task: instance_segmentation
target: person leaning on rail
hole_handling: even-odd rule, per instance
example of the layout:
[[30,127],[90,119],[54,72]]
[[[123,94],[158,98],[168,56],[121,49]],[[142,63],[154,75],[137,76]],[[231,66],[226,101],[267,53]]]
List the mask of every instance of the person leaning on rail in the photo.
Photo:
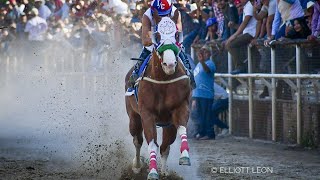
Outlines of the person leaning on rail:
[[[240,49],[241,47],[249,45],[253,39],[255,39],[258,37],[259,33],[257,30],[257,21],[253,15],[253,0],[249,1],[250,0],[244,0],[240,2],[244,5],[243,14],[243,20],[236,32],[231,36],[230,36],[225,45],[227,50],[229,51],[232,56],[234,64],[236,69],[230,73],[234,74],[243,73],[247,72],[245,61],[247,61],[245,59],[241,59],[240,55]],[[251,49],[253,54],[258,54],[258,53],[255,47]]]

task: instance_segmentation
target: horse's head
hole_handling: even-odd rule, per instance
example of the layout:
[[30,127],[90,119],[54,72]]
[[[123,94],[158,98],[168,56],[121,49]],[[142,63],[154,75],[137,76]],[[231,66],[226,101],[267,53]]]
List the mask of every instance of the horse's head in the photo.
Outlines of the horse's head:
[[[177,18],[179,14],[175,12],[175,16],[172,19],[168,17],[160,17],[159,22],[158,24],[157,22],[157,29],[156,33],[152,34],[152,41],[155,45],[155,49],[154,50],[157,56],[161,63],[161,66],[163,70],[167,75],[171,75],[175,72],[177,64],[178,64],[178,55],[180,50],[176,44],[176,36],[177,32],[176,23],[175,23]],[[158,39],[159,41],[155,40]],[[157,39],[156,37],[157,34]]]
[[168,75],[170,75],[174,73],[178,62],[178,58],[179,48],[174,44],[169,41],[166,41],[158,47],[155,52],[159,60],[160,60],[161,66],[164,72]]

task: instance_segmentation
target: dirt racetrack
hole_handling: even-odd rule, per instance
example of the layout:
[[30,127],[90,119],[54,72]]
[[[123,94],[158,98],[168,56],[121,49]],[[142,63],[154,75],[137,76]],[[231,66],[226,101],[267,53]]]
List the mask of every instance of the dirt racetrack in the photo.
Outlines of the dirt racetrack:
[[[33,67],[22,72],[1,71],[0,83],[0,179],[111,179],[146,179],[147,167],[141,175],[133,175],[130,168],[134,152],[134,147],[128,129],[128,118],[126,114],[124,102],[124,75],[134,62],[127,60],[133,54],[130,50],[138,47],[134,46],[125,46],[117,49],[111,49],[112,54],[105,64],[103,73],[78,72],[62,73],[44,70],[36,61]],[[182,167],[178,165],[179,152],[178,141],[172,146],[168,164],[171,174],[163,179],[312,179],[320,179],[320,154],[318,150],[311,150],[273,143],[234,137],[226,137],[211,141],[200,141],[190,140],[192,167]],[[226,168],[237,170],[241,168],[250,168],[249,172],[226,172]],[[272,173],[258,173],[259,167],[272,168]],[[146,156],[147,147],[145,141],[142,150],[142,155]],[[2,60],[1,68],[8,66]]]

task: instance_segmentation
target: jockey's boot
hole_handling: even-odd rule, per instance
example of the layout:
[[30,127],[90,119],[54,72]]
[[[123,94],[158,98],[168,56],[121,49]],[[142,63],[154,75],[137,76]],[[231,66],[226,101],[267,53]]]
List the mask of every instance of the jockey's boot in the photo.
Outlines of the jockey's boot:
[[190,82],[191,80],[190,84],[193,90],[194,89],[196,88],[196,85],[194,77],[192,70],[192,68],[190,62],[190,61],[186,55],[183,51],[180,51],[179,56],[187,70],[188,70],[188,75],[190,78]]
[[[140,68],[143,63],[143,61],[137,61],[137,62],[134,67],[134,69],[131,76],[130,75],[129,82],[131,83],[129,83],[132,89],[134,86],[136,81],[139,77],[138,73]],[[139,58],[144,60],[149,56],[151,52],[145,48],[143,48],[143,49],[139,57]]]

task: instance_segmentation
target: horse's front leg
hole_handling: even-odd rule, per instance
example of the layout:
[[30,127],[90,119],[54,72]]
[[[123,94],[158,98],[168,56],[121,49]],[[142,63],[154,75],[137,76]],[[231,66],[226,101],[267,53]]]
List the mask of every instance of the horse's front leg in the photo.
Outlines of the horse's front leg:
[[177,132],[177,129],[172,125],[173,126],[163,128],[163,134],[162,139],[163,139],[162,143],[160,147],[161,159],[161,163],[162,167],[161,168],[161,172],[165,175],[167,175],[168,174],[167,169],[167,159],[169,155],[170,149],[170,145],[175,141]]
[[189,117],[189,105],[188,101],[185,101],[182,105],[173,112],[173,121],[181,140],[180,150],[181,156],[180,154],[179,165],[186,165],[190,166],[191,165],[189,153],[189,147],[187,139],[187,132],[186,130],[187,124]]
[[148,144],[149,162],[149,169],[148,180],[158,180],[159,178],[157,163],[157,155],[158,149],[157,138],[157,134],[155,122],[155,116],[151,113],[145,111],[141,112],[142,122],[142,123],[146,140]]

